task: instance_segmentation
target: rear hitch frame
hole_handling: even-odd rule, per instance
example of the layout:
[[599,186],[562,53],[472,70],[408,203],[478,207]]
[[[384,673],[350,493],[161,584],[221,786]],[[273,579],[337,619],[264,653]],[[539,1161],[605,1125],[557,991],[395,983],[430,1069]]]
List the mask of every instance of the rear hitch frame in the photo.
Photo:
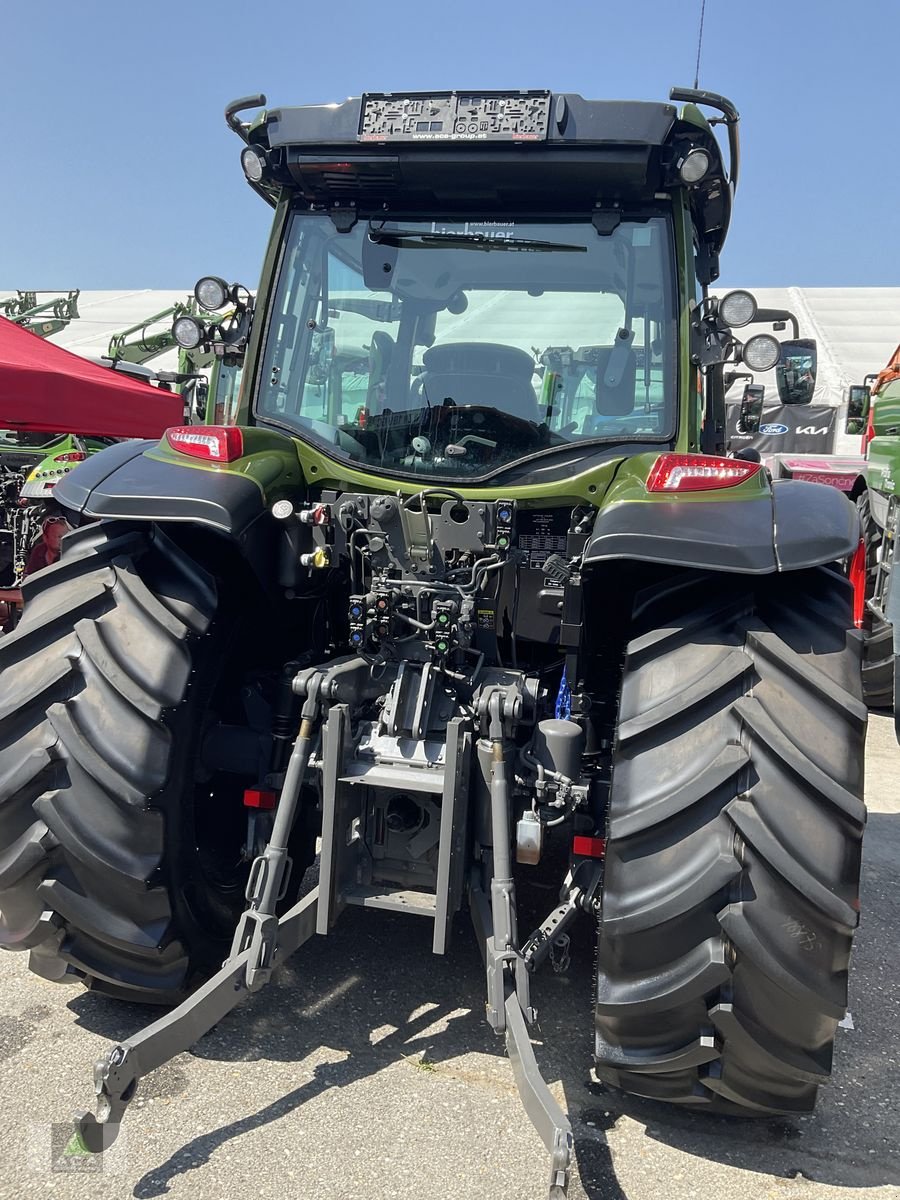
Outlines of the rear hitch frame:
[[[330,674],[313,670],[299,674],[294,689],[304,696],[300,727],[291,755],[269,843],[255,861],[247,887],[248,905],[237,924],[229,957],[218,972],[170,1012],[110,1050],[94,1067],[95,1113],[83,1112],[77,1116],[76,1134],[84,1151],[98,1154],[112,1147],[140,1079],[192,1046],[249,995],[270,981],[272,971],[316,933],[327,931],[330,896],[321,882],[278,919],[274,908],[284,892],[291,867],[286,845],[295,818],[301,788],[321,727],[323,700],[338,697]],[[530,973],[546,953],[539,936],[526,943],[528,957],[519,949],[509,836],[510,794],[506,760],[506,736],[518,717],[513,696],[506,687],[486,688],[481,712],[482,732],[491,746],[491,827],[493,846],[483,848],[481,862],[474,864],[468,882],[469,907],[486,970],[488,1023],[503,1036],[522,1104],[551,1157],[548,1200],[566,1200],[574,1139],[571,1124],[540,1073],[528,1028],[538,1019],[530,999]],[[577,888],[565,908],[575,913],[581,893]],[[341,665],[341,674],[353,668],[349,663]]]

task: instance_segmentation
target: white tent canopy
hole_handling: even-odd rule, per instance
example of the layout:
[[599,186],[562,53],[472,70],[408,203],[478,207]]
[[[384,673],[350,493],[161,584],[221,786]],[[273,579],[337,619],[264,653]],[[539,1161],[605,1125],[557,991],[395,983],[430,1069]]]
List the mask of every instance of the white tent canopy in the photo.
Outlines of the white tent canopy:
[[[107,355],[110,337],[180,302],[185,303],[191,295],[188,288],[177,290],[162,290],[140,289],[112,291],[81,291],[78,300],[79,317],[50,339],[54,343],[87,358],[96,359]],[[155,370],[178,370],[178,350],[172,350],[152,360],[150,364]],[[159,333],[172,326],[170,317],[162,322],[149,328],[148,333]],[[15,291],[0,291],[0,301],[15,295]],[[51,298],[48,294],[38,296],[39,302]]]

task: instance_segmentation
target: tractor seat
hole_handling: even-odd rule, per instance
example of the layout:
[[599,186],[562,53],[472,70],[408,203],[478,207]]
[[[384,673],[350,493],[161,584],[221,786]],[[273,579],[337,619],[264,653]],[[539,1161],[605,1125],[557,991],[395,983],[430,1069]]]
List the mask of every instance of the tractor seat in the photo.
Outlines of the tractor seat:
[[431,406],[438,407],[448,399],[458,406],[481,406],[493,408],[535,423],[539,421],[538,403],[532,383],[535,362],[530,354],[515,347],[491,343],[461,342],[432,346],[423,355],[424,373],[419,377],[422,392]]

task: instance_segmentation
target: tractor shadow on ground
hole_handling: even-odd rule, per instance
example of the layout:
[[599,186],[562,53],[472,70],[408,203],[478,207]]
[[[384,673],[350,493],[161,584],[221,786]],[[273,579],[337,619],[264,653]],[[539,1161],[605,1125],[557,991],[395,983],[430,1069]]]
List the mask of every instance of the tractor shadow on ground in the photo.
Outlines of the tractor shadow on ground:
[[[900,1008],[889,949],[900,922],[895,885],[900,849],[900,820],[872,814],[865,868],[864,919],[851,972],[854,1031],[839,1029],[834,1084],[823,1090],[815,1116],[748,1120],[711,1117],[628,1097],[590,1082],[592,934],[587,921],[575,932],[571,970],[558,976],[547,969],[535,978],[534,997],[541,1018],[535,1048],[545,1079],[561,1081],[575,1137],[576,1168],[570,1190],[572,1200],[628,1200],[612,1160],[622,1154],[625,1174],[634,1149],[660,1160],[659,1174],[673,1168],[672,1151],[766,1176],[858,1188],[900,1183],[900,1163],[894,1133],[900,1120]],[[471,927],[461,914],[451,951],[441,960],[430,955],[430,929],[416,919],[353,909],[345,912],[331,938],[314,938],[280,969],[270,986],[243,1003],[240,1019],[227,1018],[192,1049],[194,1059],[300,1062],[321,1046],[345,1055],[342,1061],[317,1064],[301,1086],[253,1113],[194,1138],[136,1182],[133,1195],[143,1200],[166,1194],[178,1177],[206,1163],[225,1143],[287,1115],[318,1095],[376,1074],[403,1059],[474,1087],[497,1087],[497,1073],[454,1068],[468,1054],[505,1058],[504,1046],[483,1020],[484,975]],[[85,993],[69,1003],[80,1024],[113,1040],[129,1036],[148,1022],[148,1010]],[[522,929],[553,903],[552,891],[531,890],[520,898]],[[141,1087],[153,1095],[156,1076],[168,1071],[169,1094],[199,1083],[194,1069],[188,1082],[179,1060],[151,1076]],[[501,1073],[510,1106],[518,1105],[511,1071]],[[535,1155],[543,1153],[535,1136]]]

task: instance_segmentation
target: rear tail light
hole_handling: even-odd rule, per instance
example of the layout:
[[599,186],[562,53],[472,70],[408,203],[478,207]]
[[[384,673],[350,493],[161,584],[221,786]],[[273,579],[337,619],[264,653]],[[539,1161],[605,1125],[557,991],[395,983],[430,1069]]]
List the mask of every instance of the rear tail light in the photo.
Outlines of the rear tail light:
[[87,459],[87,455],[85,452],[77,451],[73,451],[54,455],[54,462],[81,462]]
[[849,570],[849,578],[853,591],[853,620],[855,628],[861,628],[864,624],[866,592],[866,549],[864,540],[860,539],[858,546],[852,558]]
[[250,788],[244,790],[243,799],[243,803],[245,807],[266,811],[275,809],[277,802],[277,794],[273,791],[254,788]]
[[650,472],[646,485],[649,492],[701,491],[731,487],[750,479],[761,470],[761,464],[747,461],[710,455],[666,453],[658,458]]
[[605,854],[605,839],[591,836],[575,835],[572,842],[572,851],[574,855],[596,858],[602,858]]
[[218,462],[231,462],[243,456],[243,436],[240,428],[232,426],[211,426],[188,426],[172,427],[166,430],[165,437],[170,447],[181,453],[204,460]]

